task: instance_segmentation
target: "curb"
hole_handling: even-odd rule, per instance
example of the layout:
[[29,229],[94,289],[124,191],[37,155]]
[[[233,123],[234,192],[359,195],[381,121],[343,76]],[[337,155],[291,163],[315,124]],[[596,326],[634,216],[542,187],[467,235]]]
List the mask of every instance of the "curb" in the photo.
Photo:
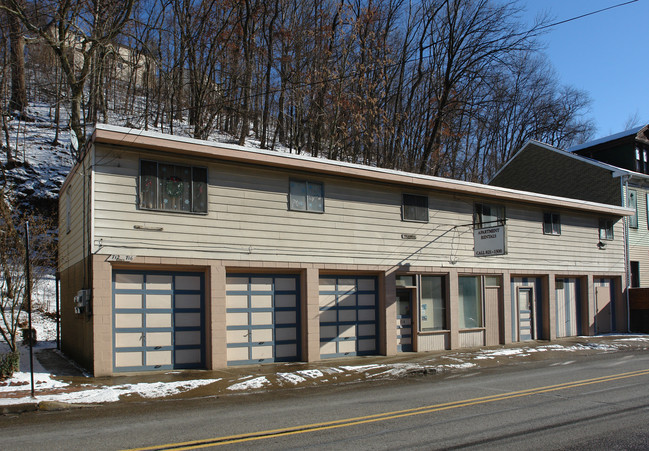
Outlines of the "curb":
[[26,412],[41,411],[51,411],[49,412],[86,408],[99,406],[96,404],[84,404],[70,403],[55,401],[35,401],[31,402],[2,406],[0,408],[0,415],[17,414]]

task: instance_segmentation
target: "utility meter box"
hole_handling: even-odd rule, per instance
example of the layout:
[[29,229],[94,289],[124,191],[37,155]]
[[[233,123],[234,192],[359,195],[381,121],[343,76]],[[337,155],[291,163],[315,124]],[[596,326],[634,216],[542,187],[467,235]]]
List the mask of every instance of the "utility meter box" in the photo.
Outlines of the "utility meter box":
[[77,296],[74,296],[74,310],[76,314],[89,313],[90,290],[85,289],[77,292]]

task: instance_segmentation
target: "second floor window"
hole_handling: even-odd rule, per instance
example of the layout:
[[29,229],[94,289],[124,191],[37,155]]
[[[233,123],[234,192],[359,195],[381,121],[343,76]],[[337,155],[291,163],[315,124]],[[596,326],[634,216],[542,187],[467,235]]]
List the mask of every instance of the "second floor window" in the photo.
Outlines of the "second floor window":
[[505,210],[504,206],[498,205],[480,203],[476,203],[474,207],[474,224],[475,228],[485,228],[499,226],[505,224]]
[[140,164],[139,195],[139,208],[144,209],[159,210],[192,213],[207,213],[207,168],[187,166],[142,160]]
[[428,197],[424,196],[408,194],[403,194],[402,199],[402,219],[406,221],[428,222],[429,219],[428,214]]
[[316,212],[324,212],[324,204],[323,185],[322,183],[306,181],[291,180],[289,184],[289,210]]
[[611,220],[607,220],[601,219],[599,222],[599,240],[613,240],[614,238],[613,230],[614,222]]
[[544,217],[543,232],[544,234],[553,235],[561,235],[561,230],[560,215],[557,213],[544,213]]

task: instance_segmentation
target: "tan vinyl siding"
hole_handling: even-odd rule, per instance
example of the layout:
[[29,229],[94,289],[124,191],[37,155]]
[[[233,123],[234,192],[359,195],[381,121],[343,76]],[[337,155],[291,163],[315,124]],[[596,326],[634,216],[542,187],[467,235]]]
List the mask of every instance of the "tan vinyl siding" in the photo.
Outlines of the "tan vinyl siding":
[[[132,253],[139,256],[265,260],[288,262],[339,263],[377,265],[410,264],[437,267],[513,269],[534,271],[550,268],[568,271],[623,271],[622,229],[616,224],[615,240],[610,242],[605,250],[598,250],[598,218],[592,214],[561,211],[562,236],[543,236],[542,221],[544,208],[506,203],[509,254],[505,256],[478,258],[473,256],[472,218],[474,201],[491,201],[431,191],[416,193],[429,196],[430,223],[406,222],[401,220],[401,193],[414,191],[394,185],[354,181],[343,177],[307,175],[283,169],[198,160],[190,163],[208,168],[209,183],[208,194],[209,206],[207,215],[138,210],[136,190],[140,158],[189,164],[187,160],[141,152],[113,151],[108,146],[98,145],[95,191],[95,241],[102,240],[101,254]],[[288,186],[291,178],[323,182],[325,213],[312,213],[288,210]],[[403,239],[402,234],[416,235],[416,239]]]
[[[59,271],[66,269],[80,261],[84,258],[83,251],[84,227],[83,215],[84,209],[84,179],[89,180],[90,170],[91,152],[89,152],[83,162],[83,167],[79,165],[75,167],[66,180],[65,186],[60,193],[59,204]],[[90,187],[86,184],[86,202],[90,193]],[[87,202],[86,214],[89,218],[89,202]],[[69,226],[68,230],[68,205],[70,207]]]

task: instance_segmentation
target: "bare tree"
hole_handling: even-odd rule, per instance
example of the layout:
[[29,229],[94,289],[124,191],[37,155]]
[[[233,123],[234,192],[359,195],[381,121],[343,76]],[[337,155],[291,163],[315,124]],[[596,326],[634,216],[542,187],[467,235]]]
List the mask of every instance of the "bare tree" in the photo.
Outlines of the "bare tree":
[[41,1],[37,0],[28,7],[19,0],[5,0],[0,7],[19,20],[28,31],[47,43],[58,57],[70,90],[70,118],[72,130],[77,134],[81,149],[85,141],[85,136],[81,112],[85,85],[91,74],[93,60],[99,51],[107,47],[115,38],[131,18],[131,13],[135,0],[75,0]]

